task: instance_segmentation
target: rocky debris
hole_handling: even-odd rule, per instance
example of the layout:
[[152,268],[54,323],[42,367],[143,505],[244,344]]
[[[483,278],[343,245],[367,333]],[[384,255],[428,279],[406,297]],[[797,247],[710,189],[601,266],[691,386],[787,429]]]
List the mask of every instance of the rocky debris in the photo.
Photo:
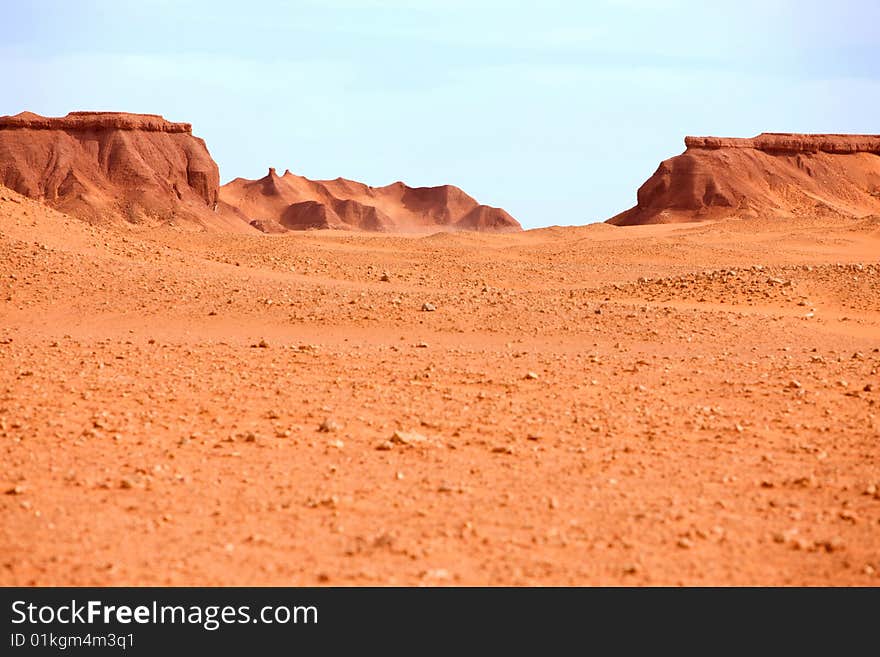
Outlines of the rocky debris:
[[418,432],[412,431],[408,431],[395,430],[390,439],[389,439],[392,444],[410,446],[422,445],[428,442],[428,438]]
[[331,418],[325,418],[318,427],[318,431],[324,433],[334,432],[340,430],[343,426],[335,420]]
[[287,228],[286,228],[276,221],[269,219],[254,219],[249,222],[249,225],[266,234],[281,234],[289,232]]
[[408,447],[422,447],[434,444],[432,440],[420,433],[412,431],[395,430],[389,439],[383,441],[376,445],[376,449],[380,451],[389,451],[399,446]]
[[433,304],[429,302],[424,302],[421,309],[424,312],[433,312],[437,310],[436,306]]

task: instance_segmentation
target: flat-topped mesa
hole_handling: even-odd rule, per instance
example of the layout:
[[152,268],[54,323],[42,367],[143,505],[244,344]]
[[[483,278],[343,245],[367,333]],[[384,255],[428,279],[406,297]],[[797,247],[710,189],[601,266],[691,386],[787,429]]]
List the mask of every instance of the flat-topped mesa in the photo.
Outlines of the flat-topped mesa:
[[169,122],[160,115],[117,112],[78,111],[69,113],[63,117],[44,117],[27,111],[13,116],[0,116],[0,130],[9,129],[82,131],[95,130],[136,130],[150,132],[181,133],[192,134],[192,124]]
[[769,217],[780,218],[826,214],[849,217],[861,217],[880,213],[880,135],[764,133],[752,138],[685,137],[686,150],[681,154],[663,161],[654,173],[638,190],[636,206],[608,220],[611,224],[624,225],[698,221],[750,217]]
[[880,154],[880,135],[832,134],[765,133],[764,133],[752,138],[729,138],[706,136],[685,136],[685,144],[688,149],[753,149],[773,153],[813,153],[822,152],[836,154],[871,153]]
[[30,112],[23,112],[17,115],[0,117],[0,183],[26,196],[41,200],[64,212],[92,221],[152,221],[172,224],[178,220],[199,225],[215,224],[219,189],[219,171],[202,139],[193,136],[190,123],[172,123],[158,115],[115,112],[72,112],[61,118],[46,118]]

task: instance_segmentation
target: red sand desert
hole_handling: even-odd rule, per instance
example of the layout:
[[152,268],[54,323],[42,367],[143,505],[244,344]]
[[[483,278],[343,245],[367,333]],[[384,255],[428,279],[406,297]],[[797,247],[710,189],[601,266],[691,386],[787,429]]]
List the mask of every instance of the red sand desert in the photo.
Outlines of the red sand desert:
[[216,164],[188,126],[142,115],[75,115],[53,120],[26,114],[0,119],[0,482],[0,585],[528,585],[880,584],[880,261],[880,158],[872,141],[805,136],[747,143],[703,139],[664,164],[640,192],[638,207],[609,224],[521,231],[507,212],[486,208],[457,188],[369,187],[349,181],[310,181],[291,174],[220,186]]

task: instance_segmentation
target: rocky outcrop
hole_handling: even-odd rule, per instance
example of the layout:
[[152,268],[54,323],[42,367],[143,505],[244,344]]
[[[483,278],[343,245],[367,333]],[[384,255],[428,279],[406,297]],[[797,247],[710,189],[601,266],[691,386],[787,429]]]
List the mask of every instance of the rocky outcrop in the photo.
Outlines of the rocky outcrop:
[[378,231],[469,230],[494,231],[522,230],[518,222],[503,210],[480,205],[456,186],[411,188],[400,182],[376,188],[345,179],[314,181],[287,172],[279,177],[273,168],[260,180],[235,179],[220,189],[218,168],[202,139],[193,136],[190,123],[171,123],[159,115],[112,112],[72,112],[63,117],[43,117],[26,111],[17,115],[0,117],[0,183],[31,198],[40,199],[61,211],[90,221],[181,222],[227,231],[280,233],[292,230],[323,229]]
[[0,117],[0,183],[30,197],[41,199],[59,210],[93,221],[189,220],[209,226],[218,201],[219,171],[202,140],[192,135],[190,124],[168,122],[160,116],[109,112],[74,112],[59,118],[48,118],[25,112],[15,116]]
[[814,134],[778,133],[763,133],[753,138],[689,137],[684,138],[687,149],[753,149],[773,153],[816,153],[820,152],[837,154],[870,153],[880,153],[880,135]]
[[608,220],[610,224],[621,225],[684,222],[755,216],[787,217],[829,212],[844,216],[862,217],[880,212],[880,136],[862,135],[811,135],[766,133],[750,139],[736,139],[712,137],[686,137],[686,152],[661,163],[657,170],[638,190],[636,206]]
[[286,172],[280,177],[273,168],[266,176],[257,180],[238,178],[220,188],[220,197],[223,204],[234,209],[252,225],[276,232],[279,225],[289,230],[328,229],[371,231],[415,231],[438,230],[521,231],[519,223],[504,210],[479,204],[460,189],[450,185],[414,188],[398,182],[382,187],[372,187],[359,182],[338,178],[334,180],[315,181]]
[[61,130],[69,131],[84,130],[136,130],[152,132],[185,133],[192,134],[192,124],[169,122],[159,115],[145,114],[134,114],[119,112],[102,112],[78,111],[69,113],[64,117],[45,117],[29,112],[23,112],[17,115],[0,117],[0,129]]

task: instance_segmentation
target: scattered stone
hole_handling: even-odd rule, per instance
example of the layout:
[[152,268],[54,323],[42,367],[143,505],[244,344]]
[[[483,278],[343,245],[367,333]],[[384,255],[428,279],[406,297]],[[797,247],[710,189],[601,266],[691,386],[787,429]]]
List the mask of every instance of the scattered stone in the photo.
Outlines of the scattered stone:
[[390,282],[390,276],[388,272],[383,272],[380,278],[380,281],[385,282]]
[[26,488],[21,485],[16,485],[4,491],[6,495],[21,495],[26,492]]
[[828,553],[838,552],[844,549],[845,545],[842,539],[838,537],[834,537],[830,539],[822,541],[816,541],[814,545],[816,549],[823,550]]
[[324,433],[334,432],[341,429],[341,425],[331,418],[327,418],[318,426],[318,431]]
[[427,312],[432,312],[436,311],[436,307],[433,303],[425,302],[422,306],[422,311]]
[[429,439],[423,435],[416,432],[407,432],[396,430],[389,440],[392,444],[399,445],[410,446],[427,443]]
[[524,378],[528,380],[536,380],[540,377],[535,372],[529,371],[527,373]]
[[857,515],[852,510],[848,509],[843,509],[838,513],[838,517],[842,520],[847,521],[853,523],[857,523],[858,519]]
[[791,540],[791,549],[799,551],[807,551],[811,546],[807,540],[803,538],[795,538]]

